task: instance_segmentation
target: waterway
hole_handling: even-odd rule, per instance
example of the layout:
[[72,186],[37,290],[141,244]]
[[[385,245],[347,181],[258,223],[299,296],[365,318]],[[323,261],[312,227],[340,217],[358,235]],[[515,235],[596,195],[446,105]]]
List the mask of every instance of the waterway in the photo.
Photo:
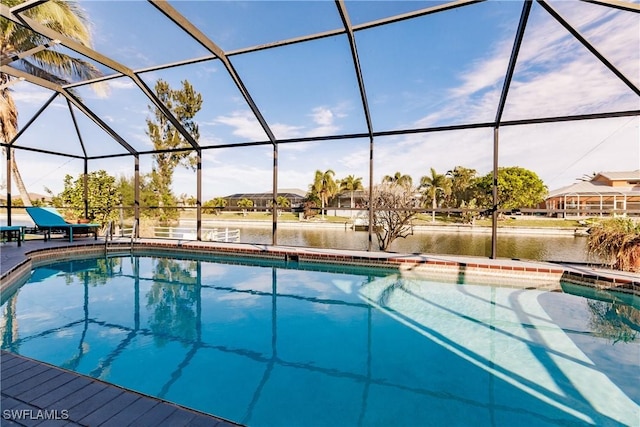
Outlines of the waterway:
[[[594,261],[598,261],[589,257],[585,237],[575,237],[571,235],[545,235],[502,233],[499,231],[497,256],[503,258],[580,263]],[[406,238],[400,238],[393,242],[388,251],[403,253],[447,254],[489,257],[491,253],[491,235],[487,233],[429,231],[417,231]],[[368,249],[368,232],[354,231],[347,227],[329,228],[319,226],[280,224],[278,228],[278,244],[288,246],[364,250]],[[240,229],[240,239],[241,243],[271,244],[272,240],[271,222],[256,227],[232,224],[224,226],[234,229]],[[15,217],[13,225],[34,226],[29,218],[25,215]],[[180,227],[195,227],[195,222],[191,220],[181,221]],[[373,236],[372,249],[377,250],[377,237]],[[204,220],[203,227],[213,228],[214,224]]]
[[[503,233],[498,232],[498,257],[505,258],[568,262],[584,262],[595,261],[588,256],[586,237],[575,237],[571,235],[543,235]],[[390,252],[464,255],[489,257],[491,253],[491,235],[486,233],[427,231],[416,231],[413,235],[395,240],[390,247]],[[359,250],[366,250],[368,246],[368,233],[340,228],[318,228],[278,226],[278,245]],[[243,227],[234,227],[240,229],[241,243],[271,244],[271,227]],[[377,250],[377,240],[373,235],[372,250]]]

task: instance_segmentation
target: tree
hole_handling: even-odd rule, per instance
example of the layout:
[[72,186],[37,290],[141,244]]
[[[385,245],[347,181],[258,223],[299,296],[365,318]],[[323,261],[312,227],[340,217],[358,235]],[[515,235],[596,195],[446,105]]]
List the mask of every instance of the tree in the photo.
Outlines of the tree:
[[[87,175],[87,199],[88,205],[86,217],[104,226],[110,220],[114,221],[118,219],[118,212],[117,208],[120,202],[120,194],[114,177],[109,175],[103,170],[92,172]],[[52,202],[54,206],[61,208],[68,208],[68,211],[76,218],[85,218],[84,191],[84,174],[80,174],[75,180],[72,176],[67,174],[64,179],[64,188],[61,193],[52,197]],[[47,191],[51,194],[51,190]]]
[[432,222],[435,222],[435,210],[438,206],[438,201],[442,199],[450,193],[451,189],[449,180],[446,175],[437,173],[434,168],[430,168],[431,176],[425,176],[421,177],[419,190],[421,190],[428,200],[431,200],[432,214]]
[[[50,48],[16,60],[18,67],[36,76],[60,84],[70,83],[74,78],[89,79],[103,75],[95,66],[88,62]],[[27,9],[24,15],[86,46],[91,46],[91,38],[88,21],[83,11],[75,1],[52,0]],[[45,44],[51,40],[7,19],[0,19],[0,43],[3,58],[9,58],[17,54]],[[14,138],[18,130],[18,112],[9,88],[6,84],[14,78],[6,74],[0,72],[0,141],[7,143]],[[13,153],[11,153],[11,173],[15,181],[25,206],[32,206]],[[10,7],[20,4],[24,0],[2,0],[3,5]],[[98,91],[104,90],[105,85],[91,85]]]
[[[362,183],[362,177],[357,178],[353,175],[348,175],[347,177],[339,181],[340,185],[340,191],[346,191],[350,192],[350,208],[354,209],[354,195],[355,191],[364,190]],[[351,215],[353,218],[353,211],[351,211]]]
[[[147,134],[150,138],[156,150],[186,149],[182,151],[158,152],[153,154],[152,183],[157,195],[157,204],[160,209],[160,221],[164,222],[177,216],[177,210],[169,212],[162,208],[166,205],[175,205],[175,198],[172,193],[171,188],[174,170],[179,164],[195,169],[196,159],[191,145],[185,138],[172,124],[162,111],[154,105],[148,105],[149,110],[152,114],[152,118],[147,118]],[[181,125],[196,142],[199,140],[199,129],[194,117],[202,106],[202,96],[194,90],[193,86],[187,81],[182,81],[182,88],[177,90],[172,89],[167,82],[161,79],[156,82],[154,90],[158,98],[171,112]]]
[[[279,208],[285,208],[290,206],[290,200],[284,196],[278,196],[276,199],[276,206]],[[281,214],[281,210],[277,208],[277,212],[278,216]]]
[[416,212],[412,210],[415,206],[417,202],[416,197],[416,189],[410,186],[408,187],[389,182],[385,182],[374,187],[371,199],[371,208],[373,209],[374,229],[380,250],[386,251],[394,240],[398,238],[404,238],[413,233],[411,221],[415,217]]
[[243,217],[244,216],[246,216],[247,212],[247,208],[253,207],[254,205],[253,201],[249,199],[245,198],[244,198],[240,200],[239,200],[237,204],[238,207],[242,208]]
[[221,197],[217,197],[203,203],[203,213],[212,213],[216,215],[220,214],[220,209],[226,207],[228,202],[225,198]]
[[[135,204],[135,180],[133,176],[130,177],[122,176],[117,181],[118,192],[122,195],[122,203],[125,208],[124,213],[126,217],[133,217],[134,213],[133,207]],[[152,185],[151,174],[140,175],[139,184],[139,201],[141,206],[153,206],[157,201],[157,195]],[[149,209],[141,209],[141,215],[147,217],[155,217],[155,211],[153,215]]]
[[334,179],[335,173],[333,170],[329,169],[324,172],[316,170],[313,184],[312,184],[310,189],[312,193],[316,194],[320,200],[321,204],[321,211],[322,219],[324,219],[324,210],[326,205],[331,198],[337,194],[338,190],[338,186]]
[[[548,191],[546,186],[542,180],[533,172],[524,168],[515,166],[499,168],[498,173],[497,187],[498,191],[498,203],[500,208],[508,210],[512,209],[534,207],[543,201]],[[487,207],[492,206],[492,191],[493,173],[491,172],[477,180],[477,185],[482,193],[478,195],[483,207]]]
[[447,207],[460,208],[464,202],[466,207],[469,207],[472,202],[475,204],[476,191],[475,182],[477,178],[477,170],[468,168],[461,166],[456,166],[453,170],[449,170],[446,174],[450,181],[450,193],[446,200]]
[[284,196],[278,196],[276,199],[276,205],[279,207],[285,208],[290,206],[290,200]]
[[405,175],[398,171],[393,176],[385,175],[382,180],[383,183],[386,183],[398,185],[405,187],[412,187],[413,183],[412,177],[409,175]]
[[155,258],[152,267],[152,283],[149,290],[146,294],[146,307],[149,313],[148,324],[154,339],[160,347],[172,341],[169,337],[179,337],[183,343],[189,342],[195,339],[198,330],[197,309],[201,291],[197,278],[192,275],[200,261],[176,260],[165,258]]

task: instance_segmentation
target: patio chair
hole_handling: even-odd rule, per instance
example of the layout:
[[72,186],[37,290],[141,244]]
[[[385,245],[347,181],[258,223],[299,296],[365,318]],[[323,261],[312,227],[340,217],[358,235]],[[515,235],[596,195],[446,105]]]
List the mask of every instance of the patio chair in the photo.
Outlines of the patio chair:
[[100,224],[95,223],[83,224],[77,224],[67,223],[61,214],[55,208],[45,207],[27,207],[26,211],[32,219],[36,226],[36,231],[40,231],[44,233],[44,241],[51,239],[51,232],[64,232],[68,233],[70,242],[72,242],[74,232],[82,234],[94,234],[94,240],[97,240],[97,234]]
[[21,246],[23,238],[23,227],[19,226],[0,226],[0,239],[4,240],[11,241],[15,238],[17,242],[17,246]]

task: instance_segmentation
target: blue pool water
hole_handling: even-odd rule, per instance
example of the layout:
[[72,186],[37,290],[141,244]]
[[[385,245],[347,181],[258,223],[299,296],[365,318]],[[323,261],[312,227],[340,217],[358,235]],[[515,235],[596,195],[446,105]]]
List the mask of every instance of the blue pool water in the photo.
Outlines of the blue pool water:
[[[466,284],[462,285],[404,277],[393,271],[227,258],[212,260],[181,260],[149,255],[68,261],[36,268],[28,282],[11,295],[2,295],[2,348],[251,426],[472,426],[638,425],[640,420],[640,311],[619,296],[600,292],[589,298],[574,294]],[[581,293],[580,288],[567,286],[570,293]]]

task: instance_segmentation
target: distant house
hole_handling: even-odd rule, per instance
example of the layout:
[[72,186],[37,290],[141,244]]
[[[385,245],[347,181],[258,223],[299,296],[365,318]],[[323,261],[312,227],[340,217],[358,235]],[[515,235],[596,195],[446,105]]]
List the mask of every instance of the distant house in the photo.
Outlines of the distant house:
[[553,210],[562,211],[561,214],[566,215],[590,216],[607,214],[618,215],[631,215],[640,216],[640,170],[621,172],[601,172],[595,175],[591,180],[579,182],[550,192],[545,202],[545,208]]
[[[246,199],[252,200],[254,209],[261,210],[270,208],[273,196],[273,192],[265,192],[261,193],[237,193],[224,197],[227,201],[226,209],[233,208],[237,208],[239,200]],[[297,208],[301,206],[306,195],[305,191],[298,189],[279,189],[276,197],[284,197],[288,199],[291,208]]]
[[350,206],[351,204],[351,191],[344,191],[335,196],[329,203],[330,207],[360,208],[368,204],[368,192],[361,190],[355,190],[353,196],[354,206]]

